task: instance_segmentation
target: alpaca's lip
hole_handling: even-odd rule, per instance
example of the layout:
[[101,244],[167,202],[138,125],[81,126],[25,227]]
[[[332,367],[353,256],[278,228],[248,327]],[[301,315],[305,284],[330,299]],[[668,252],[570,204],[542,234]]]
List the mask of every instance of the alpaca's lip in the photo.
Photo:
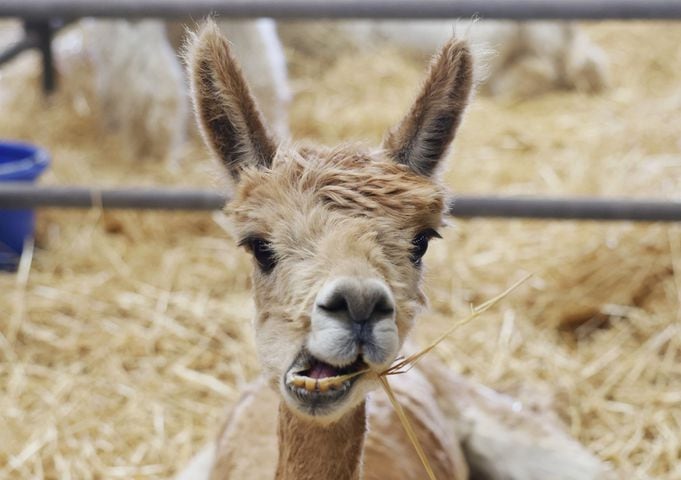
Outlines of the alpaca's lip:
[[355,383],[366,373],[367,367],[360,355],[350,365],[334,366],[317,359],[306,351],[302,351],[285,374],[284,383],[286,390],[299,406],[308,413],[314,415],[321,415],[329,411],[349,393]]

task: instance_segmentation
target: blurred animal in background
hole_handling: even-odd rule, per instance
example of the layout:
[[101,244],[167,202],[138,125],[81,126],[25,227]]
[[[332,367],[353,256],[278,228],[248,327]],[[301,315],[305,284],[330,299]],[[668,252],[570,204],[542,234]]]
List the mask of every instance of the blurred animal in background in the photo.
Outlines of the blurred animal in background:
[[402,51],[427,58],[454,33],[466,38],[472,46],[474,55],[481,66],[478,81],[482,93],[513,97],[528,97],[559,89],[572,89],[596,94],[608,85],[608,62],[605,54],[578,25],[566,22],[457,21],[432,21],[363,21],[314,23],[307,26],[298,22],[279,24],[279,31],[285,45],[304,51],[309,55],[332,56],[338,48],[368,49],[389,45],[396,46]]
[[[245,478],[369,480],[425,477],[422,466],[385,394],[377,391],[379,375],[394,362],[426,301],[422,286],[421,258],[442,224],[445,199],[438,172],[463,117],[473,86],[473,59],[465,42],[451,38],[433,60],[421,90],[405,118],[388,132],[381,147],[372,149],[350,144],[334,148],[308,146],[300,150],[276,143],[267,129],[227,42],[210,21],[192,42],[188,56],[194,106],[205,142],[233,180],[236,192],[225,210],[233,225],[235,239],[253,255],[256,344],[263,372],[234,407],[216,443],[206,448],[177,479]],[[611,477],[608,468],[549,418],[524,410],[520,404],[453,373],[429,358],[391,381],[397,396],[412,419],[416,436],[424,445],[436,478],[462,480],[469,477],[499,480],[593,480]]]
[[[106,124],[114,130],[121,131],[132,145],[134,155],[159,159],[170,158],[187,133],[188,102],[186,82],[179,57],[183,42],[185,26],[179,22],[169,23],[153,20],[131,22],[126,20],[84,20],[67,35],[82,35],[82,47],[92,64],[95,88],[95,97],[100,105]],[[254,90],[263,107],[263,113],[272,124],[274,132],[282,137],[288,135],[287,107],[290,100],[284,54],[273,21],[266,19],[218,22],[221,30],[228,32],[236,51],[250,60],[244,64],[244,73],[254,86]]]
[[[170,158],[184,139],[188,113],[184,75],[175,53],[168,41],[164,24],[158,21],[129,22],[124,20],[102,21],[86,19],[66,35],[73,37],[82,36],[81,46],[91,65],[93,89],[104,124],[110,130],[120,132],[131,147],[131,154],[140,158]],[[62,70],[62,83],[70,83],[69,70]]]
[[[395,21],[309,22],[281,22],[278,27],[271,19],[221,21],[218,27],[228,35],[235,51],[243,60],[243,70],[275,135],[285,139],[289,132],[287,111],[291,96],[283,44],[313,57],[336,55],[339,48],[371,49],[389,44],[416,55],[429,56],[457,29],[465,32],[485,72],[479,80],[481,91],[496,95],[524,97],[540,94],[555,89],[574,89],[595,93],[607,85],[607,62],[604,54],[578,27],[570,23],[544,22],[523,23],[494,21],[465,22],[437,21],[400,22]],[[187,133],[188,104],[186,83],[178,55],[183,41],[185,26],[177,22],[84,19],[58,36],[55,46],[62,88],[82,89],[92,94],[83,104],[96,110],[106,128],[124,135],[132,156],[143,158],[172,159]]]

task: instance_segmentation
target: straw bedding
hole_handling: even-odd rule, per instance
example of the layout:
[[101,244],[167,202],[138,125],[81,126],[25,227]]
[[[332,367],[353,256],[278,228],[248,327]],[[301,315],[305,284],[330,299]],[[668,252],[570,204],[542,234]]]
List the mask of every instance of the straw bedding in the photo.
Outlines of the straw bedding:
[[[166,478],[216,433],[226,407],[237,398],[241,386],[258,374],[250,330],[249,260],[225,234],[221,214],[81,211],[41,210],[32,264],[17,275],[0,276],[0,478]],[[629,478],[681,479],[681,229],[672,225],[481,220],[455,221],[426,257],[431,310],[421,318],[416,337],[425,344],[469,312],[471,306],[492,297],[530,271],[535,276],[493,310],[465,326],[432,352],[453,368],[521,399],[526,408],[556,411],[576,437]],[[591,34],[607,51],[612,62],[612,89],[596,98],[577,93],[556,93],[523,102],[477,97],[462,128],[445,178],[454,192],[529,193],[676,198],[681,188],[681,30],[674,24],[605,24],[588,27]],[[0,136],[30,140],[50,149],[55,164],[42,181],[49,184],[220,185],[219,177],[196,141],[181,151],[182,162],[172,166],[130,157],[123,140],[97,126],[97,106],[71,85],[46,104],[38,95],[37,60],[29,55],[0,73]],[[291,53],[291,69],[297,96],[290,112],[296,137],[329,143],[353,137],[377,142],[385,128],[401,116],[421,75],[423,64],[388,49],[377,53],[342,55],[316,63]]]

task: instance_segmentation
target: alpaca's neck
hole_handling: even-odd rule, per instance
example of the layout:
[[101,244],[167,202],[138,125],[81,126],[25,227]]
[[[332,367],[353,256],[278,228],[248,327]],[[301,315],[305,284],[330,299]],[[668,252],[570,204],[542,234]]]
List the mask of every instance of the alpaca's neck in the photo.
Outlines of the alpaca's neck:
[[366,430],[366,416],[364,403],[334,423],[322,426],[315,422],[301,418],[291,412],[283,401],[279,408],[278,430],[279,456],[275,480],[316,480],[323,479],[346,480],[359,480],[361,475],[362,452]]

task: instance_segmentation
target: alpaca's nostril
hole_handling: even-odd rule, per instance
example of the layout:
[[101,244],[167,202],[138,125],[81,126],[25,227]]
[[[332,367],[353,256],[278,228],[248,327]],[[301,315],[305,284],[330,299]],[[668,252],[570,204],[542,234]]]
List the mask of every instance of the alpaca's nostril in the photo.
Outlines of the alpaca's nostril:
[[321,310],[336,315],[342,315],[350,321],[360,323],[380,320],[394,314],[394,303],[390,292],[384,282],[374,278],[364,279],[348,277],[341,277],[328,282],[319,293],[316,304]]
[[394,307],[391,300],[388,298],[383,298],[378,301],[374,308],[374,311],[379,314],[387,316],[394,313]]
[[324,310],[330,312],[343,312],[348,311],[348,306],[345,297],[340,295],[336,295],[329,299],[323,304],[318,304],[319,307]]

